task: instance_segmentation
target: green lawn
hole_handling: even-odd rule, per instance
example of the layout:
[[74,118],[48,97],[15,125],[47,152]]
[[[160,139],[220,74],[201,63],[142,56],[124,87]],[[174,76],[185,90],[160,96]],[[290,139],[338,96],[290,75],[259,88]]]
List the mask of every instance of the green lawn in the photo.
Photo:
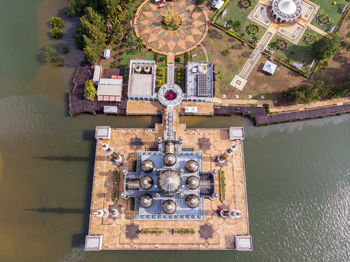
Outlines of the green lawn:
[[307,68],[302,68],[303,70],[308,69],[307,65],[308,65],[312,62],[313,58],[311,54],[311,47],[307,45],[305,41],[304,40],[304,36],[308,34],[310,34],[314,35],[318,39],[322,36],[309,28],[306,30],[304,34],[297,45],[294,44],[290,42],[282,37],[278,35],[274,36],[270,43],[274,42],[278,39],[282,39],[286,41],[288,45],[287,49],[285,50],[276,50],[274,51],[274,55],[286,61],[287,60],[289,59],[289,64],[298,63],[304,64]]
[[[219,18],[215,21],[219,24],[223,26],[227,21],[232,20],[233,22],[238,21],[240,21],[241,25],[240,30],[237,32],[232,29],[231,30],[235,33],[242,36],[247,40],[251,39],[251,35],[248,34],[247,27],[250,24],[254,23],[252,20],[248,19],[248,16],[258,2],[258,0],[252,0],[253,5],[252,6],[252,7],[247,10],[240,8],[238,0],[232,0],[228,5],[226,14],[225,14],[223,18],[220,14]],[[267,29],[259,25],[260,29],[260,31],[256,36],[259,40],[263,36]]]
[[[337,5],[333,5],[333,1],[325,0],[312,0],[312,2],[320,6],[319,10],[314,18],[311,23],[312,24],[323,30],[327,32],[333,27],[336,26],[342,15],[342,11],[345,6],[345,5],[349,3],[345,0],[338,0],[336,1]],[[325,14],[329,16],[330,18],[330,24],[326,25],[321,25],[317,22],[316,17],[320,14]]]
[[146,50],[148,49],[143,48],[139,51],[135,50],[129,50],[128,48],[124,48],[123,51],[123,53],[121,57],[121,66],[128,66],[129,64],[129,60],[132,59],[137,59],[154,60],[155,58],[155,56],[153,52]]

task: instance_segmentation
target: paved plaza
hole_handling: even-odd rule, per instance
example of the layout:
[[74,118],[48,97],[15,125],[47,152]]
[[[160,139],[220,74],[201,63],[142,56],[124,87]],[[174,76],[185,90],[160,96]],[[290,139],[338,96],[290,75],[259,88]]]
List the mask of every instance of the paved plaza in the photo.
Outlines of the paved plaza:
[[[172,2],[166,2],[162,7],[147,0],[139,7],[134,20],[136,34],[143,39],[146,46],[155,52],[167,55],[170,53],[177,55],[187,52],[197,47],[204,39],[208,31],[208,20],[206,7],[199,7],[193,4],[192,0],[179,0]],[[179,29],[174,31],[168,30],[162,26],[162,17],[166,15],[170,11],[172,11],[180,16],[182,21],[182,25]]]
[[[123,190],[123,176],[121,172],[117,181],[113,178],[116,167],[97,142],[96,151],[89,231],[89,236],[104,236],[101,245],[101,250],[134,249],[181,249],[222,250],[235,248],[235,236],[249,236],[249,223],[243,145],[243,141],[239,140],[229,141],[229,129],[188,129],[185,124],[179,124],[179,109],[175,109],[174,127],[178,137],[183,136],[183,147],[203,152],[203,170],[219,170],[218,174],[214,176],[215,182],[215,191],[222,193],[220,183],[219,174],[222,170],[225,175],[225,201],[219,197],[214,200],[204,199],[204,220],[181,221],[135,220],[131,201],[126,201],[118,196]],[[133,163],[136,159],[137,152],[157,147],[156,138],[165,132],[165,124],[156,124],[155,129],[133,129],[111,128],[111,139],[107,142],[119,153],[125,157],[124,165],[119,167],[120,170],[125,169],[132,170]],[[236,218],[224,218],[219,215],[218,208],[222,205],[230,209],[238,210],[243,213],[242,217]],[[233,144],[237,144],[237,149],[224,164],[219,164],[216,160],[217,156]],[[105,209],[117,209],[121,215],[117,218],[113,217],[98,217],[93,213]],[[163,109],[163,123],[166,122],[167,109]],[[116,189],[118,192],[116,202],[111,201]],[[134,145],[137,140],[137,147]]]

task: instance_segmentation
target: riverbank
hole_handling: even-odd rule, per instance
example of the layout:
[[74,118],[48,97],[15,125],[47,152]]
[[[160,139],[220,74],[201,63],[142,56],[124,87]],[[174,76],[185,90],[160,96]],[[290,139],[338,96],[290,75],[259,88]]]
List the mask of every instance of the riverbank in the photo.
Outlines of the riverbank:
[[[214,98],[213,103],[197,102],[183,102],[180,115],[202,115],[229,116],[235,114],[240,114],[253,120],[256,125],[268,125],[286,122],[290,122],[331,116],[348,113],[350,112],[350,98],[345,98],[318,102],[305,105],[296,105],[275,107],[272,100],[249,100],[227,99]],[[152,101],[122,100],[121,102],[99,101],[91,101],[84,98],[84,90],[85,82],[92,78],[93,69],[91,64],[82,62],[78,68],[73,79],[73,89],[68,93],[69,107],[69,113],[71,116],[82,113],[91,113],[89,114],[103,113],[104,106],[117,106],[117,115],[160,115],[160,104],[156,101]],[[185,107],[197,107],[196,113],[185,113]],[[263,105],[269,105],[268,111]]]

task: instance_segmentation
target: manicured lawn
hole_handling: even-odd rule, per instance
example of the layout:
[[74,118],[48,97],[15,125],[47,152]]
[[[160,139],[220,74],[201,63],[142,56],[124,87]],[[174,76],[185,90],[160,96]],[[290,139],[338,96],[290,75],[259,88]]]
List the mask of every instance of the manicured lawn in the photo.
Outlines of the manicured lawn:
[[129,64],[129,60],[132,59],[138,59],[153,60],[155,59],[155,55],[153,52],[146,50],[148,49],[143,48],[139,51],[135,50],[130,50],[126,48],[124,48],[123,51],[123,53],[121,57],[121,66],[128,66]]
[[296,45],[290,42],[282,37],[278,35],[275,35],[270,43],[271,43],[279,39],[282,39],[287,42],[288,46],[287,49],[283,50],[276,50],[274,51],[274,55],[284,60],[289,62],[290,64],[297,63],[306,65],[301,69],[308,71],[306,70],[310,69],[308,67],[313,60],[313,58],[311,54],[311,47],[307,45],[305,41],[304,40],[304,36],[308,34],[312,34],[313,35],[318,39],[322,36],[321,35],[312,30],[308,28],[305,32],[303,36],[300,40],[298,44]]
[[[223,26],[227,21],[232,20],[233,22],[238,21],[241,23],[240,29],[238,32],[231,29],[232,31],[233,32],[243,37],[248,40],[252,38],[252,35],[249,35],[247,30],[247,26],[250,24],[254,23],[252,20],[248,19],[248,16],[258,2],[258,0],[252,0],[252,7],[247,10],[240,8],[238,0],[232,0],[228,5],[226,14],[225,14],[223,18],[220,14],[219,18],[215,21],[219,24]],[[259,39],[263,36],[267,29],[259,25],[260,31],[256,36]]]
[[[312,24],[323,30],[327,32],[333,27],[336,26],[342,15],[342,11],[348,2],[345,0],[338,0],[336,1],[337,5],[333,5],[333,1],[325,0],[312,0],[312,2],[320,6],[319,10],[314,18],[311,23]],[[321,25],[317,22],[316,17],[320,14],[325,14],[329,16],[330,18],[330,24],[326,25]]]

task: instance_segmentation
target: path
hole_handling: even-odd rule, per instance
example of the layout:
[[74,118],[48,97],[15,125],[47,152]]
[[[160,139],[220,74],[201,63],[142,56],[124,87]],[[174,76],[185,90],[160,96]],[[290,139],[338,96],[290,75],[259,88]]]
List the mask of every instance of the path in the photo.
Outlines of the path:
[[235,76],[231,82],[231,85],[235,87],[240,90],[242,90],[247,81],[248,78],[251,72],[260,58],[262,54],[262,53],[273,37],[277,30],[275,25],[271,24],[267,31],[266,31],[264,35],[259,42],[258,41],[257,47],[250,56],[238,75]]
[[202,48],[206,58],[206,62],[209,62],[209,60],[207,52],[205,48],[202,43],[200,45]]
[[328,35],[327,34],[326,32],[315,26],[309,23],[307,26],[314,31],[324,36]]

